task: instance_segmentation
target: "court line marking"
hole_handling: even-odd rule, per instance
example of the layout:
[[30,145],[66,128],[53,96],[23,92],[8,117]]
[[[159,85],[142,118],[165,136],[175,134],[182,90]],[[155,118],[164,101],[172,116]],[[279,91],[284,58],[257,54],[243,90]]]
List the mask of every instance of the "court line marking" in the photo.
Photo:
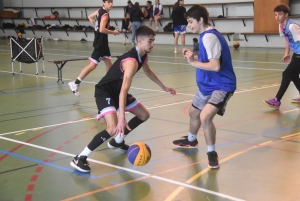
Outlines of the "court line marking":
[[[221,164],[235,157],[252,150],[255,149],[265,147],[282,142],[289,140],[289,139],[286,138],[299,138],[300,136],[298,136],[300,133],[300,132],[297,133],[281,137],[281,140],[273,141],[267,141],[251,147],[247,148],[243,150],[238,151],[235,153],[221,160],[220,161],[219,163]],[[211,169],[209,168],[207,168],[196,174],[190,178],[190,179],[185,182],[186,183],[190,184],[191,183],[206,173]],[[182,186],[180,186],[171,194],[163,201],[171,201],[185,188]]]
[[[221,197],[229,199],[236,201],[244,201],[244,200],[230,196],[228,195],[213,191],[203,188],[198,187],[184,183],[176,181],[162,177],[153,175],[139,171],[130,169],[115,165],[107,163],[92,159],[88,159],[88,161],[96,163],[102,165],[122,170],[140,175],[155,179],[169,183],[174,184],[199,191],[215,195]],[[75,157],[75,155],[70,153],[64,152],[42,146],[37,145],[16,140],[0,136],[0,140],[1,139],[12,142],[29,146],[47,151],[54,152],[59,154],[68,156],[73,157]]]

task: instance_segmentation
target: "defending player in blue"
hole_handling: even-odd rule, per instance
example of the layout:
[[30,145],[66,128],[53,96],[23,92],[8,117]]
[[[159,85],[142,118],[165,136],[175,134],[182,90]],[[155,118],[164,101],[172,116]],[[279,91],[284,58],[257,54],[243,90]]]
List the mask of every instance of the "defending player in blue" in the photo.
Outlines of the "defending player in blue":
[[[146,26],[141,26],[136,31],[136,36],[137,46],[133,48],[118,58],[106,74],[95,87],[95,97],[98,110],[98,120],[104,117],[107,128],[96,135],[93,139],[84,149],[84,150],[71,161],[70,165],[79,171],[84,172],[90,172],[90,168],[86,158],[99,146],[112,136],[116,135],[117,136],[107,143],[109,148],[118,149],[126,153],[129,147],[129,146],[125,144],[124,139],[126,135],[149,118],[150,115],[148,110],[130,94],[128,94],[134,75],[142,68],[147,77],[148,77],[165,91],[175,96],[176,92],[173,88],[165,86],[151,69],[148,64],[148,53],[150,53],[154,46],[155,34],[153,30]],[[125,117],[125,110],[135,115],[127,124]],[[117,111],[119,112],[119,116],[117,116]]]
[[227,102],[233,94],[236,89],[236,77],[233,69],[230,51],[227,43],[223,36],[215,29],[208,24],[208,12],[206,8],[200,5],[194,5],[188,10],[186,14],[188,26],[192,31],[194,33],[200,34],[199,43],[198,60],[196,60],[192,50],[184,48],[182,52],[190,65],[196,68],[196,80],[199,90],[196,94],[189,109],[190,121],[189,133],[188,136],[183,136],[181,139],[173,141],[174,146],[185,148],[195,148],[198,146],[197,135],[199,128],[202,125],[208,151],[209,168],[219,168],[218,156],[215,150],[216,134],[216,129],[213,120],[216,114],[223,116]]

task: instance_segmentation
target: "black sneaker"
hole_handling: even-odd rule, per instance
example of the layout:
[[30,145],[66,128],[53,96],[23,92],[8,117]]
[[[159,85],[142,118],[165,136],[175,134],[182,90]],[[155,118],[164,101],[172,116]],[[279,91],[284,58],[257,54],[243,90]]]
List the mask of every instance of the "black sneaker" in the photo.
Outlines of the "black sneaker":
[[219,165],[217,152],[213,151],[211,152],[209,152],[207,153],[209,162],[208,167],[213,169],[218,168],[219,168]]
[[82,156],[78,157],[78,156],[79,155],[75,156],[73,160],[70,163],[71,166],[81,172],[90,172],[91,168],[90,170],[89,163],[87,161],[87,156]]
[[175,147],[188,148],[197,148],[198,144],[198,142],[196,138],[195,140],[191,142],[192,141],[188,141],[188,136],[182,136],[182,138],[178,140],[174,140],[173,143],[173,144]]
[[116,143],[115,138],[114,138],[110,140],[107,144],[110,149],[119,149],[121,151],[126,153],[129,148],[129,147],[127,144],[126,145],[124,140],[122,143]]

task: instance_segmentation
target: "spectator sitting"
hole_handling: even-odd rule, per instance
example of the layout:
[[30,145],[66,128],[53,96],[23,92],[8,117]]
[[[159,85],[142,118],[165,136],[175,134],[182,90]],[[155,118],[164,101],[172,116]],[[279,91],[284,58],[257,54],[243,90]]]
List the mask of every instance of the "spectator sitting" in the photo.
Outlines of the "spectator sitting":
[[146,4],[146,6],[142,8],[142,12],[144,16],[144,19],[149,19],[149,27],[152,27],[153,15],[153,8],[152,3],[151,1],[147,1]]
[[47,16],[44,16],[45,19],[56,19],[60,16],[59,15],[58,11],[54,11],[51,15]]
[[131,1],[128,1],[127,3],[128,5],[126,7],[126,13],[129,13],[130,15],[133,5]]

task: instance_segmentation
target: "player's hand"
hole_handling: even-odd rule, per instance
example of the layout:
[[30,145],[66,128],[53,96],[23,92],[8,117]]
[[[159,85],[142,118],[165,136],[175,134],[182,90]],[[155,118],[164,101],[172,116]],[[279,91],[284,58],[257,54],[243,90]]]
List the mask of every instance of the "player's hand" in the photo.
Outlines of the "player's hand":
[[184,57],[187,58],[188,63],[190,63],[194,61],[194,55],[193,51],[192,51],[188,49],[184,48],[182,51]]
[[284,62],[285,63],[289,63],[290,61],[290,55],[286,54],[285,54],[282,59]]
[[116,134],[120,134],[121,138],[122,137],[124,136],[125,128],[129,129],[127,130],[131,130],[131,129],[128,125],[125,119],[126,118],[119,118],[118,123],[113,133]]
[[175,95],[176,95],[176,90],[172,88],[164,86],[163,90],[167,92],[170,92],[170,94]]
[[113,35],[119,35],[119,32],[116,28],[113,32]]

